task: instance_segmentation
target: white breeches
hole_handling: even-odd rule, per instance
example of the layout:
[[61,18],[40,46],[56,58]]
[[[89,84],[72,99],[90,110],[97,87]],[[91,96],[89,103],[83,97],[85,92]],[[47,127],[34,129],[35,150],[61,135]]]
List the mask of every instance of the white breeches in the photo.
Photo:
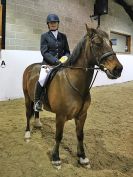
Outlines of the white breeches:
[[39,80],[38,80],[41,86],[43,87],[45,83],[45,81],[49,72],[51,71],[52,67],[51,67],[47,65],[42,65],[41,68],[40,73]]

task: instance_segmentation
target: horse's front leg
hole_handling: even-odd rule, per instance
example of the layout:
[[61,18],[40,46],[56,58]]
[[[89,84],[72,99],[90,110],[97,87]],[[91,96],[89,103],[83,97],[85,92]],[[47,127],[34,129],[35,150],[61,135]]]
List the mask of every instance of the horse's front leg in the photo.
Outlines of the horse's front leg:
[[83,141],[84,139],[84,134],[83,130],[85,121],[86,119],[87,113],[83,113],[80,117],[75,119],[76,129],[77,138],[78,142],[77,149],[77,155],[79,159],[79,163],[82,165],[88,165],[89,163],[89,159],[86,157],[84,147]]
[[65,121],[65,117],[58,115],[56,115],[56,131],[55,140],[56,142],[53,149],[52,156],[52,164],[56,166],[60,166],[61,165],[61,161],[59,155],[59,147],[63,136],[63,132]]

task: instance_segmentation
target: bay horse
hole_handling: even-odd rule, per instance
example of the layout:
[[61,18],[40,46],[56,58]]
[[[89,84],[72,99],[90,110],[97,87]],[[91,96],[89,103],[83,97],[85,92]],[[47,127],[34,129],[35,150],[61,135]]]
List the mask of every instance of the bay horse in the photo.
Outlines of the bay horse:
[[[87,115],[87,110],[91,102],[90,89],[89,87],[93,77],[95,64],[99,69],[106,73],[107,77],[110,79],[116,79],[121,76],[121,74],[123,67],[119,61],[115,53],[112,48],[111,43],[107,34],[107,33],[99,29],[90,28],[86,25],[87,32],[74,49],[70,58],[70,62],[59,70],[54,77],[49,86],[47,96],[48,94],[49,105],[45,104],[43,97],[42,100],[44,109],[52,112],[56,114],[56,123],[55,144],[53,148],[52,155],[52,164],[56,166],[61,164],[59,153],[59,148],[63,135],[63,131],[64,125],[66,121],[71,119],[75,119],[76,131],[77,139],[78,143],[77,148],[77,152],[78,160],[80,164],[85,165],[89,163],[89,160],[86,156],[83,142],[84,138],[84,134],[83,130],[85,122]],[[25,69],[23,76],[23,90],[25,98],[25,102],[27,122],[25,137],[27,139],[31,138],[30,131],[30,119],[34,113],[33,104],[34,106],[34,95],[35,85],[38,79],[40,70],[41,64],[32,64]],[[35,126],[40,127],[42,126],[41,122],[39,118],[39,113],[35,112]]]

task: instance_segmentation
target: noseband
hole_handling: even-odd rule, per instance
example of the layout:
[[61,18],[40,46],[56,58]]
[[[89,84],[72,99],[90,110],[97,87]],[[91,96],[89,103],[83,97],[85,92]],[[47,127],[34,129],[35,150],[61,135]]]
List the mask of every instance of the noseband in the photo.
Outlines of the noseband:
[[110,56],[115,55],[117,55],[113,52],[115,51],[111,51],[104,53],[98,60],[98,62],[97,60],[99,67],[100,65],[104,59],[105,59]]

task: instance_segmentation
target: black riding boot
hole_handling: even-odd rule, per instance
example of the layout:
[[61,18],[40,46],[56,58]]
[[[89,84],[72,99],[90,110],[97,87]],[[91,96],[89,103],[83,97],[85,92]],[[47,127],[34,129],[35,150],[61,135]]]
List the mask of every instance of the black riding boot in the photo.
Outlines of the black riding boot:
[[43,86],[42,88],[39,82],[37,82],[36,85],[35,92],[34,105],[34,111],[35,111],[37,112],[42,111],[42,104],[40,100],[42,94],[43,88]]

